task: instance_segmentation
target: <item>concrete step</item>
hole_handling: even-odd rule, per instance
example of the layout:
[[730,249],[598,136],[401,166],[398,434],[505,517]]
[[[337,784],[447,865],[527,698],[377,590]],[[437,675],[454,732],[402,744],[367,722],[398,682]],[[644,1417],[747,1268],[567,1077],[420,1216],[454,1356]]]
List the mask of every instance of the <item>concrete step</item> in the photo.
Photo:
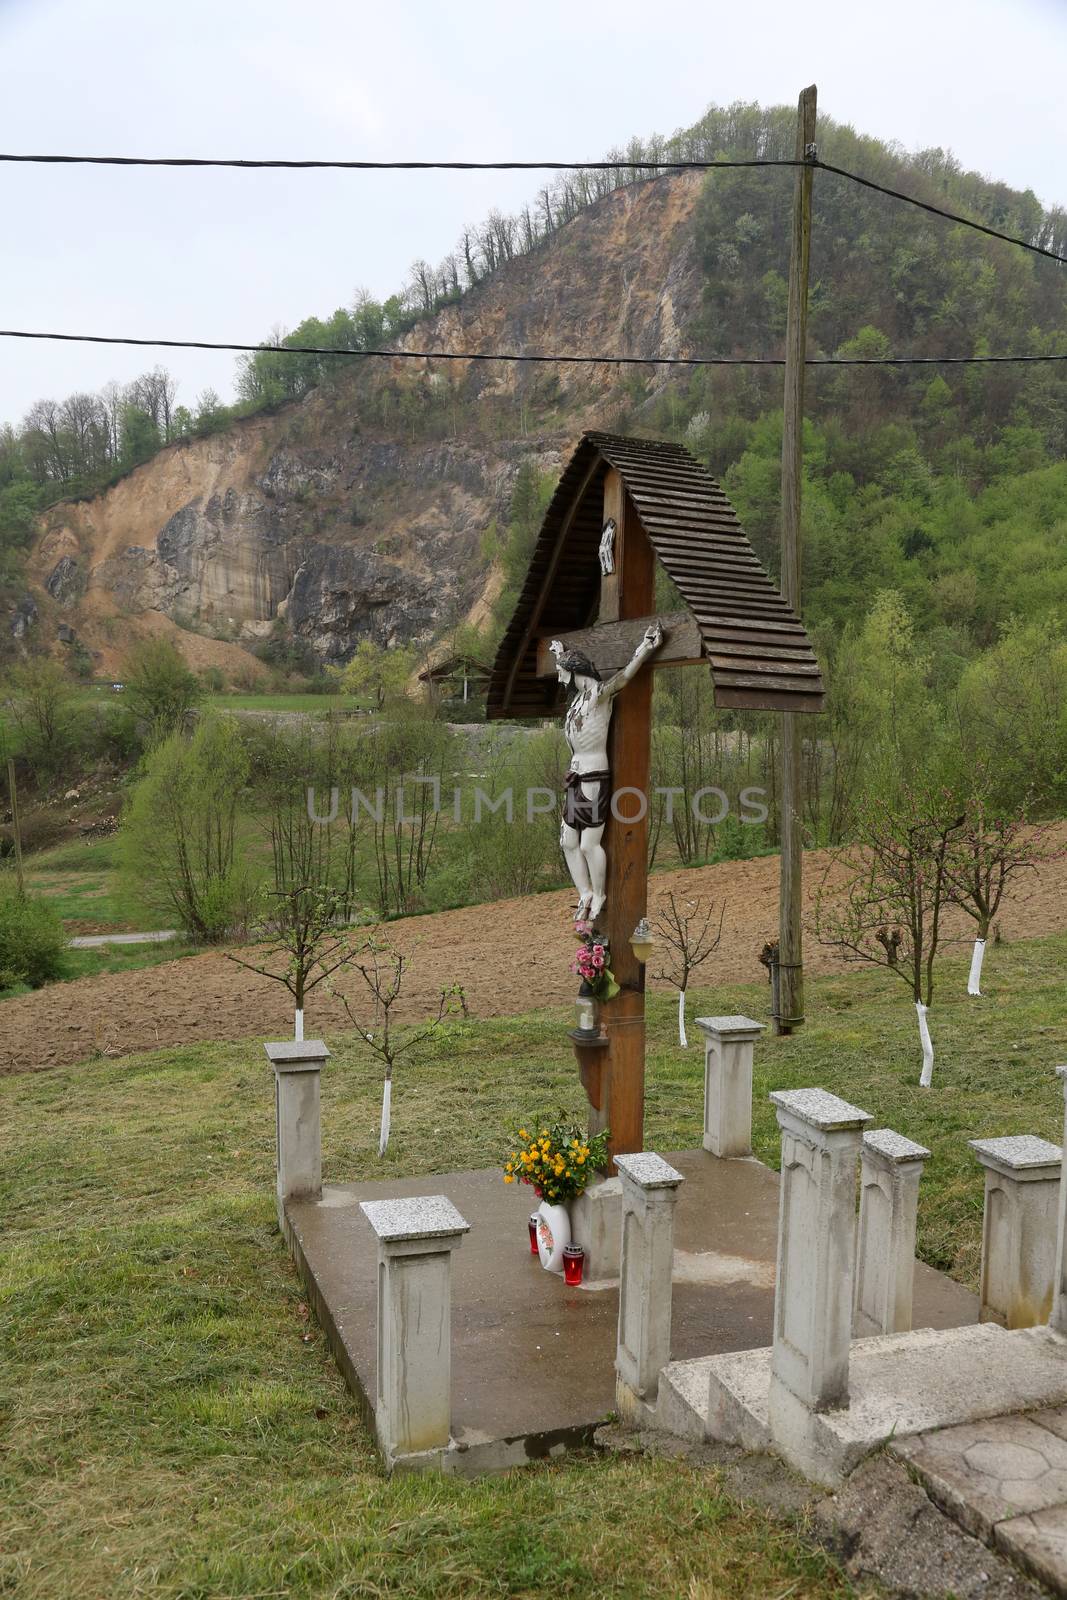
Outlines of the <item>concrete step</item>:
[[[808,1475],[834,1486],[867,1454],[888,1440],[966,1422],[1067,1403],[1067,1342],[1044,1327],[1010,1332],[993,1323],[940,1331],[926,1330],[854,1341],[850,1359],[850,1405],[846,1408],[812,1415],[779,1388],[776,1448]],[[712,1357],[705,1366],[709,1392],[705,1415],[708,1435],[753,1450],[770,1448],[769,1398],[771,1385],[771,1350],[767,1348]],[[670,1388],[698,1415],[694,1398],[699,1375],[690,1372],[680,1383],[671,1375]]]
[[694,1442],[703,1442],[707,1434],[707,1420],[710,1372],[714,1356],[669,1363],[660,1374],[654,1425],[661,1430]]

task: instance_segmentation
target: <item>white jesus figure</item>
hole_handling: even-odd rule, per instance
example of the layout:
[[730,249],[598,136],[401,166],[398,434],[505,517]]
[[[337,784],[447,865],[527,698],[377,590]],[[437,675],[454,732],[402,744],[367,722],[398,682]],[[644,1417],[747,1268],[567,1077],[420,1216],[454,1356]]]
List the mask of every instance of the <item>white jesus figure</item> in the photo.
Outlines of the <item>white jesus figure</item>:
[[558,639],[549,648],[556,659],[558,680],[572,689],[572,697],[564,718],[564,733],[572,754],[567,774],[560,841],[572,880],[580,895],[574,920],[595,923],[605,907],[607,858],[602,842],[612,790],[607,747],[614,698],[664,641],[660,623],[651,624],[627,664],[604,683],[591,659],[579,650],[566,651]]

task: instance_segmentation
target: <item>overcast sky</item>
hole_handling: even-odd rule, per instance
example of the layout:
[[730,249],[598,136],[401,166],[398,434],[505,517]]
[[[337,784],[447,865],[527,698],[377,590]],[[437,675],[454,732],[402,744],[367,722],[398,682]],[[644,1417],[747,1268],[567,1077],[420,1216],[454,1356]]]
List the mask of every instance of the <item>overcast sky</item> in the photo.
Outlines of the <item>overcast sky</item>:
[[[18,152],[416,159],[598,158],[614,143],[692,123],[711,102],[794,103],[801,86],[816,81],[821,111],[909,149],[941,145],[966,164],[1055,203],[1066,203],[1067,6],[1060,0],[900,0],[878,7],[845,0],[752,3],[543,0],[519,7],[496,0],[393,0],[371,6],[352,0],[188,0],[167,7],[138,0],[0,0],[0,150]],[[454,244],[461,226],[496,205],[512,210],[537,189],[536,174],[301,174],[0,166],[0,324],[6,327],[251,341],[349,302],[361,284],[380,298],[400,288],[416,255],[436,261]],[[191,405],[206,385],[231,398],[234,357],[192,352],[148,352],[0,341],[0,420],[19,420],[33,400],[129,378],[161,358],[179,379],[179,399]]]

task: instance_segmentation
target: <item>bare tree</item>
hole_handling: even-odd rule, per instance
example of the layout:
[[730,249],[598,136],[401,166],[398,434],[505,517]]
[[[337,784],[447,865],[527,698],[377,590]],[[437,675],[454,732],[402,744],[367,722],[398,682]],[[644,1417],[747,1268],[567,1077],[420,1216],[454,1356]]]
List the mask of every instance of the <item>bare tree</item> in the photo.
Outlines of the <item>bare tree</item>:
[[968,995],[979,996],[983,960],[990,927],[1009,884],[1042,863],[1060,857],[1064,851],[1049,848],[1050,827],[1028,825],[1026,801],[1006,813],[992,809],[987,798],[976,788],[967,802],[965,823],[960,833],[954,837],[946,861],[946,880],[952,901],[977,924],[967,989]]
[[468,1010],[465,994],[461,986],[454,984],[442,989],[436,1015],[424,1024],[401,1029],[393,1015],[413,958],[386,942],[373,937],[367,940],[353,958],[352,966],[362,979],[373,1011],[370,1020],[363,1020],[345,993],[340,996],[349,1019],[363,1040],[384,1065],[384,1079],[378,1157],[384,1156],[390,1135],[393,1067],[399,1057],[435,1033],[445,1019],[460,1012],[466,1017]]
[[284,890],[269,893],[275,904],[272,914],[258,928],[255,934],[266,946],[259,960],[251,960],[227,952],[228,959],[248,970],[282,984],[293,997],[295,1012],[294,1038],[303,1040],[305,997],[353,957],[350,932],[339,922],[340,894],[331,888],[293,882]]
[[479,280],[480,275],[477,266],[474,253],[477,247],[477,242],[475,230],[466,225],[462,232],[460,241],[468,287],[473,287]]
[[24,446],[40,480],[66,481],[70,474],[63,444],[60,406],[54,400],[42,399],[33,404],[24,419],[22,427]]
[[410,294],[413,301],[419,308],[428,313],[434,309],[435,297],[434,272],[423,258],[419,258],[412,264]]
[[[883,966],[909,985],[917,1012],[923,1058],[920,1086],[930,1086],[934,1055],[927,1018],[934,991],[934,962],[939,943],[941,915],[951,893],[947,875],[949,852],[965,823],[951,792],[926,785],[904,785],[897,794],[875,794],[858,803],[854,811],[854,842],[835,854],[826,868],[816,898],[815,932],[819,942],[839,948],[846,959]],[[845,867],[844,895],[830,884],[835,869]]]
[[655,976],[678,987],[678,1021],[679,1045],[686,1049],[688,1044],[685,1026],[685,1002],[688,983],[692,973],[709,958],[720,942],[726,902],[722,903],[718,925],[712,933],[714,906],[712,900],[705,905],[697,898],[679,904],[672,891],[667,898],[667,904],[654,921],[654,926],[668,946],[667,966]]
[[166,442],[170,435],[176,388],[175,380],[167,370],[159,366],[133,380],[126,388],[125,399],[127,404],[135,406],[149,416],[156,427],[162,440]]

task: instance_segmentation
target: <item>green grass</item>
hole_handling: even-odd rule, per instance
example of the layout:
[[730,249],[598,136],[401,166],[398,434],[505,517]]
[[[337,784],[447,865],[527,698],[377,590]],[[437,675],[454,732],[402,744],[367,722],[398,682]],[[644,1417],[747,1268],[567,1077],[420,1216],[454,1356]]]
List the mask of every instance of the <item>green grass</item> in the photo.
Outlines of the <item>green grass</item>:
[[[714,1472],[660,1461],[575,1457],[474,1483],[423,1477],[385,1481],[279,1240],[272,1207],[273,1117],[271,1087],[258,1042],[177,1049],[0,1081],[0,1208],[6,1224],[0,1279],[0,1590],[31,1600],[148,1596],[177,1600],[267,1597],[650,1597],[731,1600],[745,1596],[845,1597],[851,1590],[799,1526],[730,1501]],[[793,1039],[762,1039],[756,1051],[755,1144],[764,1160],[778,1156],[769,1088],[821,1083],[933,1148],[920,1199],[920,1254],[973,1284],[979,1248],[982,1182],[966,1138],[1028,1130],[1059,1140],[1064,1103],[1052,1066],[1067,1058],[1066,937],[990,948],[985,999],[966,998],[964,959],[946,961],[931,1018],[937,1052],[933,1089],[919,1091],[917,1029],[904,985],[870,972],[810,983],[807,1027]],[[583,1102],[559,1015],[456,1023],[397,1071],[392,1141],[385,1161],[375,1159],[379,1077],[351,1038],[330,1036],[334,1056],[323,1084],[324,1164],[331,1179],[447,1170],[496,1162],[508,1128],[561,1106],[579,1111]],[[677,1050],[670,996],[650,998],[648,1146],[666,1151],[699,1142],[703,1053]],[[765,986],[697,991],[689,1012],[765,1013]]]
[[99,931],[150,930],[158,926],[158,915],[143,905],[131,886],[119,884],[116,840],[113,836],[101,839],[70,841],[25,857],[25,874],[28,891],[44,896],[64,921],[91,921],[100,925]]
[[116,973],[139,970],[186,956],[204,953],[205,947],[177,938],[168,942],[133,945],[117,945],[72,949],[67,952],[65,980],[69,980],[106,973]]
[[367,708],[368,702],[351,696],[307,693],[241,693],[216,693],[205,698],[203,705],[222,711],[233,710],[254,710],[266,712],[302,712],[318,715],[349,713]]
[[[141,904],[128,888],[119,889],[114,837],[99,840],[70,842],[34,854],[26,860],[26,882],[29,893],[42,895],[64,921],[98,923],[100,932],[119,931],[129,928],[151,930],[157,925],[159,915]],[[86,949],[73,949],[66,951],[64,980],[136,970],[198,952],[201,947],[180,938],[163,944],[115,945]],[[24,985],[0,991],[0,999],[26,992]]]

